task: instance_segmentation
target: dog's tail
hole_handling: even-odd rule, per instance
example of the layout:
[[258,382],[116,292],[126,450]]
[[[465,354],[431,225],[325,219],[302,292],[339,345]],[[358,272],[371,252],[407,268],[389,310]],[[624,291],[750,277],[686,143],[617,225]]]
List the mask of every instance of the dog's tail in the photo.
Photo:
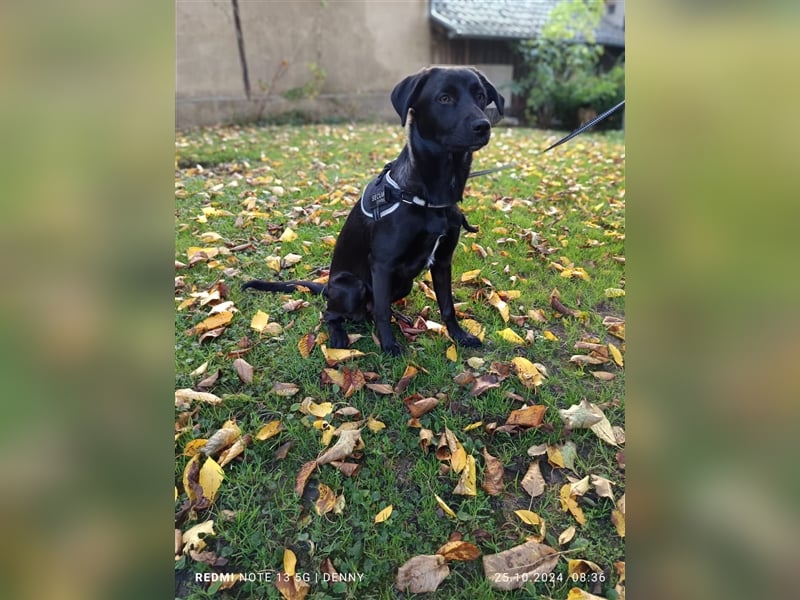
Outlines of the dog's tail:
[[242,290],[250,289],[267,292],[279,292],[283,293],[303,290],[307,290],[312,293],[317,294],[322,294],[326,285],[320,283],[308,281],[293,281],[275,282],[260,280],[252,280],[242,284]]

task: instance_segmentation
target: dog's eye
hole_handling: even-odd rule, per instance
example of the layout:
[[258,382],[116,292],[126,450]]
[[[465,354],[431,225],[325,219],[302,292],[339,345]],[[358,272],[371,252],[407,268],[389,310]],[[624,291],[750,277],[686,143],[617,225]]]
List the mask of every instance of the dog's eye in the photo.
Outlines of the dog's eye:
[[486,97],[485,93],[481,91],[476,94],[476,99],[480,102],[484,102],[486,101]]
[[447,94],[441,94],[438,98],[438,102],[442,104],[449,104],[453,103],[453,98],[451,95]]

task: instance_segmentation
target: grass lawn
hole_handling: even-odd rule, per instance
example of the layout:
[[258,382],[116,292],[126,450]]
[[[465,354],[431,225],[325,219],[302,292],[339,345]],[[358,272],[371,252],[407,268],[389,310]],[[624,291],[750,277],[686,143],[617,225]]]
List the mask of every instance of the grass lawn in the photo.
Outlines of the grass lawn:
[[[357,124],[212,128],[178,133],[176,143],[176,318],[175,355],[176,389],[203,390],[222,400],[216,404],[197,399],[176,400],[176,529],[184,531],[213,519],[213,535],[205,536],[205,546],[175,560],[176,598],[281,598],[275,582],[292,550],[297,577],[311,580],[307,598],[406,598],[393,587],[400,566],[416,555],[434,555],[449,539],[470,542],[485,557],[535,539],[562,553],[550,575],[513,591],[494,591],[480,559],[447,561],[450,572],[430,598],[457,599],[553,597],[563,599],[576,587],[605,598],[616,598],[625,543],[611,517],[624,493],[624,444],[615,447],[588,428],[566,429],[558,411],[587,400],[602,409],[612,427],[624,428],[624,369],[608,344],[624,353],[624,328],[610,326],[607,317],[624,318],[624,147],[621,133],[585,134],[544,155],[536,154],[556,138],[551,131],[497,128],[489,145],[475,154],[474,170],[516,161],[518,168],[469,180],[462,209],[479,234],[463,234],[454,258],[454,293],[461,318],[480,322],[485,335],[483,348],[448,350],[453,342],[437,331],[438,308],[421,283],[398,309],[416,321],[416,330],[397,338],[408,347],[405,357],[389,358],[379,353],[370,323],[348,329],[362,336],[351,346],[364,354],[329,367],[322,353],[324,299],[308,294],[243,293],[238,286],[247,279],[312,279],[325,275],[335,238],[363,185],[399,152],[404,142],[400,126]],[[230,419],[249,443],[241,455],[223,466],[224,477],[212,501],[191,504],[183,481],[187,465],[202,466],[208,459],[196,450]],[[359,466],[352,477],[330,463],[317,466],[299,496],[295,490],[300,469],[342,438],[322,439],[346,422],[361,421],[361,441],[344,461]],[[446,429],[475,460],[477,481],[475,496],[453,493],[462,476],[435,446]],[[572,495],[573,510],[562,510],[562,488],[591,475],[611,480],[611,498],[592,485]],[[528,405],[545,406],[541,425],[503,429],[511,411]],[[482,488],[486,473],[485,451],[503,463],[503,488],[492,495]],[[519,356],[545,367],[541,385],[527,387],[512,361]],[[439,400],[437,405],[414,422],[404,401],[412,395]],[[523,475],[538,461],[545,489],[533,496],[522,487]],[[569,560],[592,561],[602,573],[572,581]],[[228,589],[210,573],[252,574]],[[271,422],[280,422],[279,433],[261,441],[256,434]],[[514,511],[532,510],[545,525],[525,523]],[[332,568],[356,581],[324,581]],[[433,444],[424,450],[419,439],[424,429],[433,433]],[[557,311],[550,297],[555,288],[568,311]],[[250,324],[260,310],[269,317],[257,330]],[[389,519],[375,524],[375,516],[391,504]],[[522,338],[514,343],[499,334],[508,328]],[[392,394],[410,366],[417,372]],[[576,533],[567,542],[558,538],[572,526]],[[447,515],[435,496],[451,508],[455,516]],[[203,492],[213,487],[200,475]]]

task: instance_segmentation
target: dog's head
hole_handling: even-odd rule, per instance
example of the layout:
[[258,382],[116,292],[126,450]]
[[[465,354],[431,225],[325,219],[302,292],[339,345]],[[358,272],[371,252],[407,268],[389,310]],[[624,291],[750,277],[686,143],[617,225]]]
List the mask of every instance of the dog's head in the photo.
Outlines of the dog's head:
[[[404,127],[410,114],[413,125],[424,139],[437,143],[452,150],[474,151],[489,142],[491,126],[502,118],[505,99],[478,69],[463,67],[430,67],[403,79],[394,89],[391,95],[392,104],[401,118],[401,123]],[[494,108],[486,109],[490,103],[494,103]]]

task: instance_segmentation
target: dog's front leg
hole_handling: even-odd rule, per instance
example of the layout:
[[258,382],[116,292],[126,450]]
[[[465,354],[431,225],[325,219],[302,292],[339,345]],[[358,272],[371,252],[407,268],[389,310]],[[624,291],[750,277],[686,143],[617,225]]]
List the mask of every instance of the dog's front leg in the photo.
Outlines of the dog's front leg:
[[391,298],[390,294],[391,274],[388,268],[383,264],[376,262],[371,267],[373,300],[372,314],[377,330],[382,351],[394,356],[398,356],[404,352],[404,348],[396,341],[391,328]]
[[450,261],[437,261],[430,268],[435,293],[442,317],[449,334],[459,345],[467,347],[481,347],[481,341],[475,336],[463,330],[456,318],[451,284],[452,270]]

